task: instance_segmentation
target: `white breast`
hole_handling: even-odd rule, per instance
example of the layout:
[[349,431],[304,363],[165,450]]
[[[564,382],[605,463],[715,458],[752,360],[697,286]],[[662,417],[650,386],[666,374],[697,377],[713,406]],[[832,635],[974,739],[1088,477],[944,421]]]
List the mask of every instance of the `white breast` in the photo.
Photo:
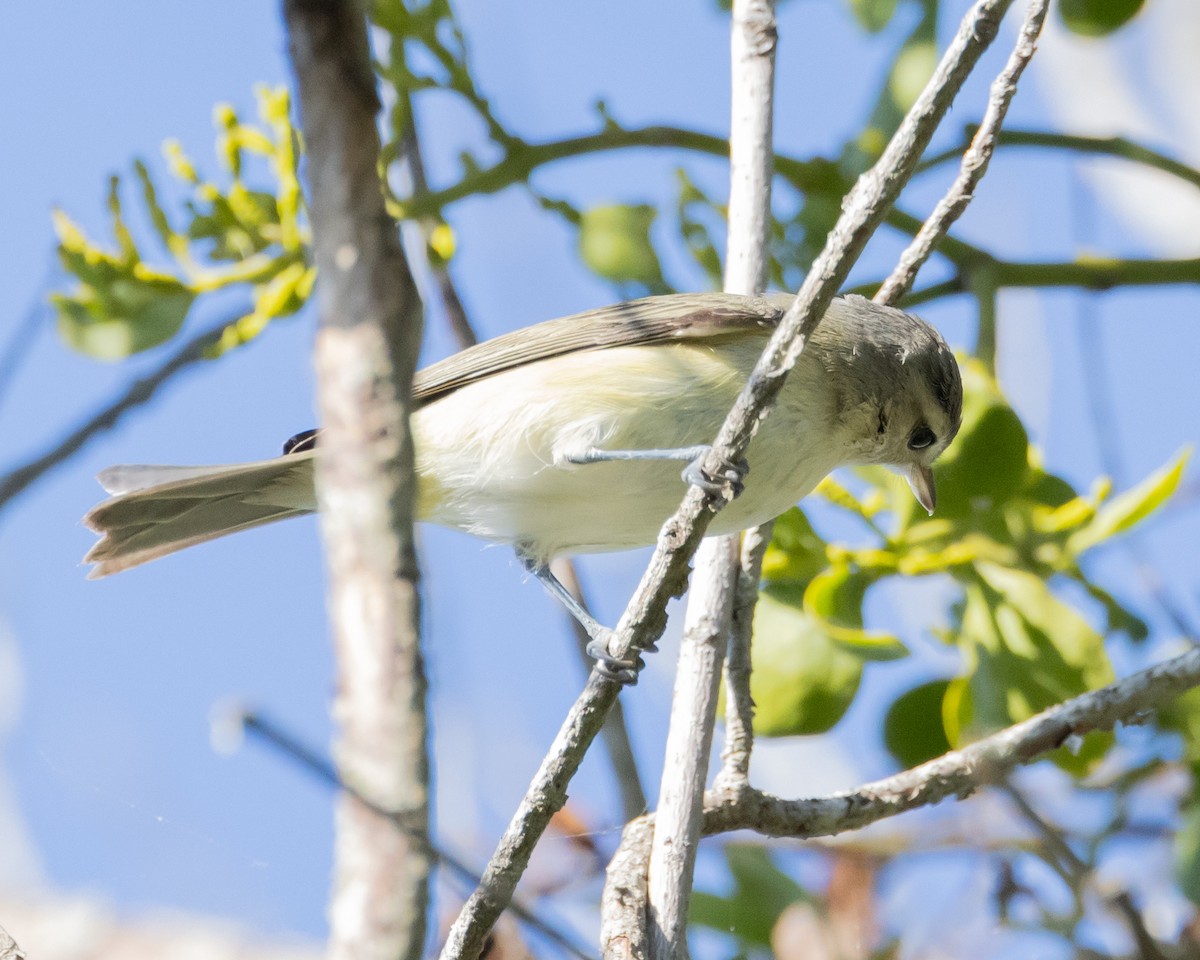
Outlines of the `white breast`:
[[[514,543],[534,557],[625,549],[650,544],[685,494],[680,462],[625,462],[576,465],[565,461],[569,455],[593,446],[613,450],[640,450],[698,445],[712,441],[762,346],[758,340],[736,346],[681,344],[629,347],[576,353],[505,372],[464,387],[420,410],[414,420],[423,519],[460,529],[490,540]],[[716,533],[740,530],[776,516],[805,495],[839,461],[828,428],[827,404],[810,399],[823,397],[821,370],[804,366],[791,374],[780,405],[752,443],[748,458],[751,469],[744,494],[720,513],[709,531]]]

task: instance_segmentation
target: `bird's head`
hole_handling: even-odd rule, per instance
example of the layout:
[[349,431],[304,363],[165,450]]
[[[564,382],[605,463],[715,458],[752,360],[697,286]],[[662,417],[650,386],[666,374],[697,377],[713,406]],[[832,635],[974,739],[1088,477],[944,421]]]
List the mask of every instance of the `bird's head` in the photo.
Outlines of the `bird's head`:
[[962,381],[952,351],[937,331],[923,320],[893,308],[879,306],[860,297],[845,297],[828,333],[840,340],[843,364],[831,364],[833,374],[842,365],[842,376],[850,387],[847,406],[851,409],[853,462],[891,465],[906,477],[916,499],[931,514],[937,502],[932,465],[959,432],[962,416]]

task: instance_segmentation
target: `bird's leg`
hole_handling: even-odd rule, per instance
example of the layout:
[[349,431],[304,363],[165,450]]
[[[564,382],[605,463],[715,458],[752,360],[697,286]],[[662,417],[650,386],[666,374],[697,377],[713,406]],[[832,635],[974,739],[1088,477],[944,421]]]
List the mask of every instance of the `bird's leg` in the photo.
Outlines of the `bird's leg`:
[[[644,662],[640,656],[624,659],[612,656],[609,652],[609,645],[614,635],[612,630],[599,623],[579,602],[554,574],[546,563],[519,554],[520,560],[527,571],[539,580],[545,589],[563,604],[566,609],[582,626],[590,639],[586,649],[589,656],[597,661],[596,668],[603,675],[617,682],[627,685],[636,685],[638,674],[644,666]],[[652,646],[646,649],[652,652],[657,648]]]
[[743,491],[745,478],[750,468],[744,458],[726,465],[716,477],[709,476],[702,468],[703,461],[712,449],[711,445],[704,444],[677,448],[655,448],[640,450],[607,450],[591,447],[580,453],[566,456],[567,462],[578,464],[618,461],[645,460],[671,460],[684,461],[686,465],[681,474],[682,479],[689,484],[697,486],[713,496],[722,494],[728,489],[735,498]]

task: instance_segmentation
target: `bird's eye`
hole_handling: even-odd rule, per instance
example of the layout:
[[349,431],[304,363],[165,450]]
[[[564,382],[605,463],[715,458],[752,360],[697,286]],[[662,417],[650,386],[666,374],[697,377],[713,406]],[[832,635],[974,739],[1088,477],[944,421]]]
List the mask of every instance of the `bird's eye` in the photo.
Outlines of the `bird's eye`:
[[919,450],[924,449],[936,443],[936,436],[932,430],[926,425],[921,425],[916,428],[911,435],[908,443],[908,447],[913,450]]

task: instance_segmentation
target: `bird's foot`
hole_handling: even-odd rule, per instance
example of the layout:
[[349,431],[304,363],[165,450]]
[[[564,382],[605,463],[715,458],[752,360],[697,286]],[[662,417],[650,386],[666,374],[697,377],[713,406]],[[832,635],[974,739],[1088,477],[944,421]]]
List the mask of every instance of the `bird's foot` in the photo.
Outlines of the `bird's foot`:
[[612,631],[605,629],[606,635],[593,636],[586,648],[586,653],[595,660],[595,671],[608,679],[626,686],[633,686],[637,684],[639,674],[646,664],[639,654],[618,658],[609,653],[609,647],[614,635]]
[[749,471],[749,465],[745,458],[723,464],[715,477],[703,469],[704,460],[712,450],[711,446],[705,446],[701,452],[690,461],[681,473],[682,479],[689,484],[697,486],[712,496],[726,496],[731,500],[739,496],[744,490],[745,478]]

